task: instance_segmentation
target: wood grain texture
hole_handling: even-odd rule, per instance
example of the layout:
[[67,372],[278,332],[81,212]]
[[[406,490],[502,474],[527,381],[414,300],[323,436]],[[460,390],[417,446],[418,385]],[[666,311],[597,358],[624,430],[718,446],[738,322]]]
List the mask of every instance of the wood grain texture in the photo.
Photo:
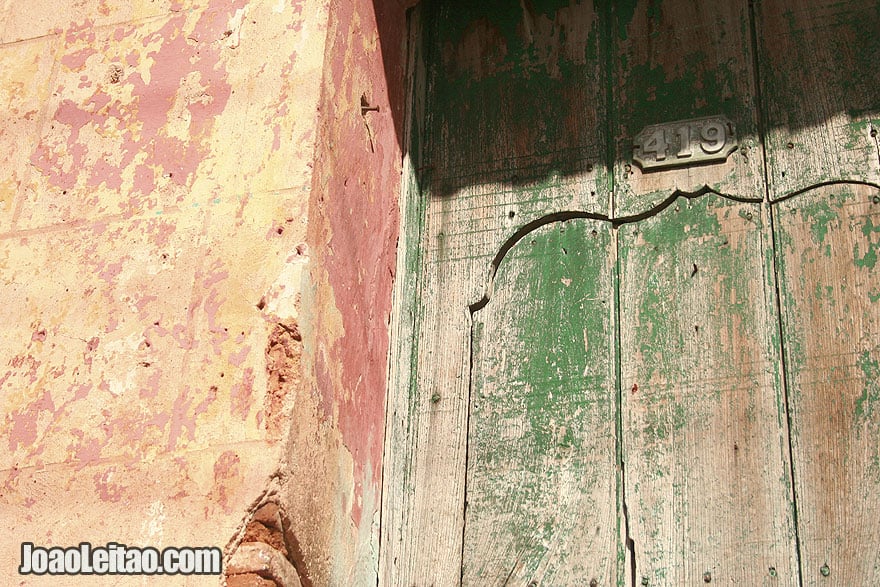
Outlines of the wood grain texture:
[[[559,192],[568,198],[567,208],[607,214],[609,199],[606,189],[610,182],[605,164],[607,145],[605,120],[607,73],[602,65],[599,18],[591,3],[571,3],[558,0],[545,0],[515,4],[500,0],[477,3],[459,0],[434,3],[427,32],[432,52],[428,57],[431,64],[427,90],[430,100],[426,130],[429,149],[425,164],[430,173],[430,192],[436,197],[461,197],[460,190],[483,186],[483,192],[511,191],[527,213],[529,208],[546,209],[546,196],[533,203],[525,194],[533,190]],[[574,181],[585,189],[574,191],[564,189]]]
[[838,185],[814,189],[776,205],[776,219],[783,323],[791,416],[791,433],[804,585],[880,585],[880,496],[876,490],[880,480],[880,265],[880,190],[871,187]]
[[[414,107],[402,278],[387,426],[380,584],[386,585],[579,584],[630,584],[630,567],[620,549],[625,537],[632,538],[637,585],[737,584],[777,586],[878,584],[878,500],[870,491],[880,480],[879,360],[878,190],[864,186],[817,188],[787,200],[795,192],[829,180],[880,180],[880,154],[876,135],[878,72],[865,58],[880,54],[877,3],[757,0],[751,17],[747,1],[716,3],[694,0],[600,3],[556,1],[466,3],[460,0],[423,6],[425,51],[415,56]],[[741,146],[726,163],[646,173],[631,165],[632,137],[647,124],[720,114],[736,122]],[[619,326],[605,304],[609,289],[619,288]],[[760,79],[766,138],[759,137],[756,79]],[[659,209],[674,193],[706,190],[725,193],[678,199]],[[616,383],[620,410],[597,399]],[[598,344],[619,327],[619,349]],[[614,455],[613,426],[620,426],[621,455]],[[469,306],[493,295],[471,318]]]
[[876,65],[880,50],[880,5],[874,0],[762,0],[756,3],[756,24],[759,47],[761,88],[764,111],[769,189],[771,201],[822,182],[844,180],[879,181],[880,177],[875,129],[880,129],[880,70]]
[[[741,198],[761,199],[763,192],[763,156],[758,131],[748,6],[746,0],[707,2],[703,0],[667,0],[660,2],[613,2],[611,39],[613,62],[612,93],[616,119],[614,136],[615,154],[614,166],[615,216],[627,216],[651,210],[677,190],[691,194],[705,187]],[[736,126],[740,147],[726,162],[644,173],[632,160],[633,139],[646,125],[714,115],[726,115]]]
[[391,329],[392,346],[389,355],[389,392],[387,396],[383,465],[382,520],[380,531],[379,584],[392,584],[391,578],[399,576],[410,558],[410,518],[413,512],[413,488],[405,474],[414,458],[409,429],[413,406],[410,400],[410,392],[414,387],[416,352],[415,340],[419,326],[417,322],[419,277],[422,263],[420,241],[424,223],[425,205],[421,198],[416,170],[421,166],[421,123],[424,119],[425,66],[422,33],[422,8],[416,7],[408,15],[407,72],[406,87],[411,98],[405,120],[406,154],[402,165],[403,183],[400,214],[402,230],[398,247],[397,277],[395,283]]
[[579,219],[547,225],[528,234],[511,249],[497,272],[491,301],[474,315],[474,347],[462,583],[466,585],[587,585],[592,579],[603,585],[616,585],[623,573],[623,544],[620,538],[616,436],[618,413],[614,351],[613,236],[609,222]]
[[507,241],[527,224],[564,210],[585,210],[599,214],[609,214],[608,172],[599,161],[607,151],[603,127],[604,85],[599,58],[598,18],[591,3],[573,5],[548,0],[511,11],[508,3],[437,2],[421,7],[425,51],[413,57],[416,71],[424,63],[424,85],[415,82],[416,103],[423,113],[414,112],[412,149],[420,154],[408,180],[409,209],[420,212],[409,224],[407,246],[415,247],[401,295],[413,295],[400,311],[401,335],[413,338],[395,349],[401,363],[392,364],[392,387],[389,396],[384,487],[382,585],[456,585],[461,579],[471,328],[469,306],[484,297],[493,259]]
[[698,585],[707,572],[713,584],[798,585],[797,562],[789,485],[785,421],[774,342],[776,324],[767,308],[775,301],[764,267],[761,204],[737,203],[712,194],[691,200],[680,198],[658,215],[620,228],[621,381],[623,388],[623,454],[630,535],[634,544],[637,585],[644,577],[650,586]]

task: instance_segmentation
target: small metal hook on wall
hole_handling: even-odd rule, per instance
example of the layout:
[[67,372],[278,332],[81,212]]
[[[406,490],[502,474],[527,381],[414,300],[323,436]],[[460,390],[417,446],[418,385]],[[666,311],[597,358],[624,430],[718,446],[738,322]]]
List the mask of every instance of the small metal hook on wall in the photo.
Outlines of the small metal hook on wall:
[[379,112],[379,106],[370,106],[365,94],[362,94],[361,99],[361,112],[362,116],[371,111]]

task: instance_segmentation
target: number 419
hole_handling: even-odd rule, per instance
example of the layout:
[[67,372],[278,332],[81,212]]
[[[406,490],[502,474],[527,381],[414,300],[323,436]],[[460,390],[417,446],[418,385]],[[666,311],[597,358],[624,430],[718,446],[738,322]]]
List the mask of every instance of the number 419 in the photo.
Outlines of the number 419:
[[[686,125],[678,128],[669,137],[667,129],[658,128],[652,132],[642,146],[642,151],[646,154],[654,154],[656,161],[664,161],[668,154],[670,143],[678,144],[678,149],[675,154],[676,158],[687,158],[693,155],[692,127]],[[725,145],[727,139],[725,127],[719,122],[711,121],[699,127],[699,148],[706,154],[714,154],[719,152]]]

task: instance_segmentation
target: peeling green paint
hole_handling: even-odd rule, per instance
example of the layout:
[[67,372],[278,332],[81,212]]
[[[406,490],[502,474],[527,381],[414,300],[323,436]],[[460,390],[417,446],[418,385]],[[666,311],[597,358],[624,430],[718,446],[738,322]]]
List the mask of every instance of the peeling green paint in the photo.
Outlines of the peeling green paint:
[[866,421],[875,425],[879,424],[874,419],[874,411],[876,407],[880,406],[880,361],[876,358],[868,351],[864,351],[859,356],[857,363],[864,377],[864,387],[861,395],[856,399],[854,413],[857,422],[862,422]]
[[804,222],[811,224],[811,232],[814,242],[818,244],[824,243],[830,223],[837,221],[838,217],[836,208],[829,201],[821,200],[804,205],[799,209]]
[[[565,554],[581,552],[583,536],[571,533],[572,524],[602,527],[602,535],[617,541],[617,470],[614,438],[618,411],[612,357],[613,342],[611,265],[609,261],[612,231],[608,222],[574,220],[546,225],[520,240],[507,254],[497,270],[492,297],[486,306],[474,313],[473,398],[471,403],[464,576],[473,580],[503,559],[508,567],[517,565],[517,577],[525,577],[543,564],[545,582],[559,573],[562,581],[571,581],[573,569],[613,574],[617,551],[596,553],[590,557],[599,568],[590,569]],[[497,545],[491,558],[466,555],[478,552],[486,539]],[[605,496],[604,502],[594,502],[596,496]]]
[[[854,243],[853,252],[854,260],[856,267],[870,269],[874,269],[878,258],[878,251],[880,251],[880,225],[875,226],[872,218],[869,216],[864,219],[861,232],[868,240],[864,254],[860,255],[861,248],[858,243]],[[875,234],[879,236],[877,242],[873,242],[869,239]]]
[[[640,64],[629,69],[626,75],[631,81],[626,97],[627,103],[633,106],[627,121],[630,135],[634,135],[646,125],[661,122],[724,113],[735,113],[741,110],[734,88],[735,73],[726,65],[716,68],[704,68],[692,67],[673,78],[663,65]],[[708,60],[704,51],[695,51],[683,57],[686,62],[693,64],[705,64]],[[650,104],[651,108],[644,108],[644,104]]]

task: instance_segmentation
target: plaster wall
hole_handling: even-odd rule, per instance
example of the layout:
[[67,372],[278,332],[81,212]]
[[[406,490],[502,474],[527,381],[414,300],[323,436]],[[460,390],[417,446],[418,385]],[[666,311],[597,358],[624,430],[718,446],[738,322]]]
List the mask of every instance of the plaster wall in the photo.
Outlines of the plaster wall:
[[[288,453],[291,427],[336,429],[335,420],[300,422],[318,415],[305,409],[311,397],[333,398],[337,390],[322,390],[302,360],[303,334],[325,326],[302,326],[303,283],[310,263],[309,220],[318,107],[321,94],[329,5],[328,0],[134,0],[130,2],[11,0],[0,3],[0,358],[0,524],[6,537],[0,549],[0,583],[38,583],[17,575],[20,542],[66,546],[86,541],[99,544],[219,546],[232,553],[252,510],[269,498],[290,514],[278,490],[301,455]],[[305,530],[301,538],[317,574],[332,558]],[[316,523],[333,526],[336,522],[330,512],[318,514]],[[113,584],[156,582],[154,578],[117,579]],[[217,577],[188,580],[192,584],[217,584]],[[88,584],[102,579],[68,578],[67,583]]]
[[[311,0],[157,0],[120,3],[92,0],[69,3],[0,1],[0,331],[0,522],[7,537],[0,549],[0,580],[6,584],[37,584],[17,574],[21,541],[48,546],[114,542],[142,546],[220,546],[225,550],[229,584],[268,584],[274,577],[251,575],[238,547],[249,540],[280,550],[304,585],[368,585],[376,582],[389,319],[398,227],[406,2]],[[115,577],[114,584],[143,584],[157,579]],[[57,583],[102,583],[94,578],[56,579]],[[185,580],[189,584],[217,584],[211,577]]]
[[326,560],[307,555],[315,585],[375,585],[377,580],[380,501],[392,288],[395,270],[401,178],[406,22],[406,1],[331,1],[319,115],[308,236],[312,254],[304,300],[304,353],[312,390],[313,411],[293,418],[309,425],[292,427],[290,455],[298,456],[289,468],[292,479],[310,478],[312,483],[289,482],[282,493],[292,511],[313,513],[290,521],[297,535],[313,537],[309,547],[330,555]]

